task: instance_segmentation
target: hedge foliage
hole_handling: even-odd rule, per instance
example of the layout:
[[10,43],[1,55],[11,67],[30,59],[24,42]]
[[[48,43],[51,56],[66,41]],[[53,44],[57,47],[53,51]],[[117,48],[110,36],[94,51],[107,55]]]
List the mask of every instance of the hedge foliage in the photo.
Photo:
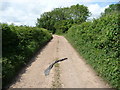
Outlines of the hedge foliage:
[[0,24],[0,25],[2,28],[2,54],[3,52],[2,58],[3,56],[2,61],[2,71],[3,77],[2,75],[3,82],[3,86],[7,84],[11,79],[12,78],[15,76],[17,71],[19,71],[20,68],[27,63],[30,58],[35,52],[46,44],[52,37],[52,36],[47,30],[40,28],[24,26],[17,26],[4,24]]
[[71,27],[68,31],[67,35],[66,36],[67,38],[70,42],[77,50],[87,61],[89,63],[93,66],[93,67],[99,74],[101,76],[106,80],[115,88],[116,88],[120,87],[118,83],[120,79],[120,73],[119,64],[120,64],[119,60],[120,56],[119,58],[120,52],[119,54],[120,47],[119,42],[120,44],[120,14],[116,13],[113,14],[104,16],[105,17],[101,17],[98,19],[94,19],[93,21],[85,22],[80,25],[76,25]]

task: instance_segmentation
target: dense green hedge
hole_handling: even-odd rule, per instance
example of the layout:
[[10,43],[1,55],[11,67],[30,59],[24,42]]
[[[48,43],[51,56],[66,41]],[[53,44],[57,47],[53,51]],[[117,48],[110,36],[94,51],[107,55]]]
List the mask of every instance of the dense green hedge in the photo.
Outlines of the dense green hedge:
[[84,24],[72,26],[68,31],[67,35],[66,36],[67,38],[70,42],[77,50],[80,54],[81,55],[87,60],[87,62],[91,64],[99,74],[101,76],[110,83],[113,87],[117,88],[120,87],[118,83],[120,79],[120,70],[118,66],[119,62],[119,58],[120,52],[119,54],[120,47],[119,43],[120,43],[119,39],[120,35],[120,14],[116,13],[115,14],[107,15],[98,19],[94,19],[93,21],[82,23]]
[[42,48],[42,46],[44,46],[52,37],[52,36],[47,30],[40,28],[33,27],[21,26],[17,26],[4,24],[0,24],[0,25],[2,28],[2,54],[3,52],[2,58],[3,56],[2,63],[2,67],[3,67],[2,69],[3,73],[2,71],[3,77],[2,75],[3,82],[3,86],[7,84],[11,79],[12,78],[16,75],[16,73],[21,67],[27,63],[29,59],[38,49]]

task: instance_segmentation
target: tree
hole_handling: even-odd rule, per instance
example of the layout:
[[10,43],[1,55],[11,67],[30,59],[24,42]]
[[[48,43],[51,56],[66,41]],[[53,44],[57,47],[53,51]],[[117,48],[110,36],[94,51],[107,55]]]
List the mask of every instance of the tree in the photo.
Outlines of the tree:
[[118,2],[117,4],[113,4],[109,5],[109,7],[105,9],[104,13],[100,14],[103,16],[109,14],[116,13],[120,13],[120,3]]
[[90,12],[89,13],[88,8],[83,5],[82,5],[76,4],[78,5],[74,5],[70,7],[70,13],[72,20],[73,18],[74,23],[79,24],[86,21],[86,20],[89,16]]
[[38,27],[45,28],[49,30],[54,30],[54,28],[50,25],[53,25],[54,18],[53,20],[51,12],[46,12],[42,14],[40,18],[37,18],[37,21],[36,26]]
[[55,26],[56,32],[60,34],[61,33],[66,33],[64,32],[68,31],[68,29],[72,26],[73,22],[72,20],[62,20],[60,21],[55,23],[54,28]]
[[[70,7],[59,8],[55,8],[55,9],[49,12],[46,12],[41,15],[39,19],[38,17],[37,20],[36,26],[39,27],[47,29],[53,33],[55,33],[58,28],[59,28],[60,31],[60,28],[64,30],[62,32],[63,32],[67,31],[69,26],[71,26],[71,24],[82,24],[80,23],[85,22],[88,17],[89,17],[90,13],[88,10],[88,8],[86,6],[77,4],[78,5],[73,5]],[[66,25],[68,26],[65,26]],[[63,28],[64,26],[64,29]]]

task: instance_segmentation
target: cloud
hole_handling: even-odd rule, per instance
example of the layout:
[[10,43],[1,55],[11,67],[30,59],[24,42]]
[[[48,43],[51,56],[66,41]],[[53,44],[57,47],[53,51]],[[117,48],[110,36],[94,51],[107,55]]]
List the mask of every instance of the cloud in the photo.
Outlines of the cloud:
[[1,2],[1,6],[0,10],[4,11],[5,10],[9,8],[10,6],[9,2],[3,2],[2,4]]
[[118,2],[120,0],[35,0],[37,1],[33,0],[2,0],[6,2],[8,1],[11,2],[16,2],[20,3],[27,2],[40,2],[44,3],[55,2],[65,2],[63,3],[68,2],[72,2],[76,1],[83,2]]
[[[100,3],[95,4],[91,2],[98,2],[95,0],[3,0],[1,1],[0,2],[1,5],[0,10],[0,22],[6,22],[10,24],[10,23],[14,23],[16,25],[26,25],[35,26],[35,21],[36,23],[37,18],[39,18],[41,14],[45,12],[50,11],[54,8],[61,7],[66,7],[77,4],[83,4],[87,6],[88,6],[88,8],[93,15],[92,14],[91,18],[96,17],[98,17],[100,13],[104,11],[104,10],[107,5],[105,5],[101,7],[102,6],[98,4]],[[109,0],[109,2],[118,1],[116,0]],[[107,0],[104,0],[104,1],[108,2],[107,1]],[[103,0],[99,0],[99,1],[103,1]]]
[[[17,23],[18,26],[18,24],[23,25],[21,24],[26,25],[34,26],[35,25],[35,21],[40,14],[40,9],[36,9],[39,8],[35,6],[37,5],[31,3],[27,4],[29,3],[17,3],[19,2],[15,3],[16,2],[12,3],[10,2],[9,4],[5,2],[4,3],[3,5],[2,3],[2,7],[0,11],[1,15],[0,13],[0,22],[5,22],[10,23],[11,22],[15,24]],[[8,6],[7,8],[5,7]],[[38,4],[37,6],[39,6]]]
[[102,7],[98,4],[92,4],[88,5],[88,8],[89,10],[92,14],[90,18],[98,18],[103,11],[104,13],[105,8],[108,8],[109,5],[108,5],[104,7]]

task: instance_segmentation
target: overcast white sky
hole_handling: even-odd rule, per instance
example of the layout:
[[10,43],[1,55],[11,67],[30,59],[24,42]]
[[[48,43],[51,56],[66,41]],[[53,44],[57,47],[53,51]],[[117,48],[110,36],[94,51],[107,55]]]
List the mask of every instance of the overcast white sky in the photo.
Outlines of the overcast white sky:
[[95,17],[93,18],[99,17],[100,13],[104,11],[104,9],[108,7],[111,4],[117,3],[120,0],[0,0],[0,22],[8,23],[9,24],[14,23],[16,25],[24,25],[35,26],[35,25],[37,18],[39,18],[42,13],[53,10],[53,8],[61,7],[65,7],[78,4],[82,4],[88,7],[89,10],[92,14],[93,15],[89,18],[91,18]]

